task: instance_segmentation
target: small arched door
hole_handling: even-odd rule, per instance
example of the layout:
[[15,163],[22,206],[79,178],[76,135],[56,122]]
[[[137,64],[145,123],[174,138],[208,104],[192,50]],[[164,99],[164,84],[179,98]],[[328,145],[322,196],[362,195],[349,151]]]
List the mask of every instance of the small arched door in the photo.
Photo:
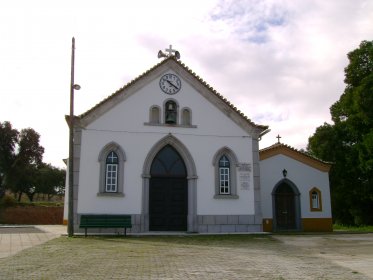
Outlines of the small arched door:
[[291,185],[288,181],[281,181],[275,188],[273,193],[274,199],[274,207],[275,229],[276,231],[287,230],[300,230],[300,221],[299,192],[296,187]]
[[160,150],[152,162],[150,174],[151,174],[149,193],[149,230],[154,231],[187,231],[187,225],[188,201],[187,176],[186,168],[183,160],[177,151],[171,146],[171,145],[167,145]]

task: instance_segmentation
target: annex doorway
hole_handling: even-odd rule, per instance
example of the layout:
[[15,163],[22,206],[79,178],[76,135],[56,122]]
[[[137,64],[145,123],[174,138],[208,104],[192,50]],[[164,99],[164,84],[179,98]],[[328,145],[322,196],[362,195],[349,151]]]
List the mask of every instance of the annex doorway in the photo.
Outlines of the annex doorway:
[[299,198],[300,194],[297,188],[290,180],[284,179],[276,185],[272,194],[273,198],[273,207],[274,211],[273,215],[274,219],[274,231],[287,231],[300,230],[301,225],[300,216],[300,202]]
[[170,145],[165,145],[156,155],[152,162],[150,170],[149,199],[149,231],[187,231],[188,199],[188,191],[187,172],[184,161],[178,152]]

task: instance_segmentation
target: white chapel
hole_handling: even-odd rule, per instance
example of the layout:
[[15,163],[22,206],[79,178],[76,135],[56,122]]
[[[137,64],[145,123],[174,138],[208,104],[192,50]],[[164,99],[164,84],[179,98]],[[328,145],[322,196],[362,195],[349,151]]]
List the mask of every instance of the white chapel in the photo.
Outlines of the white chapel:
[[[260,150],[260,139],[269,131],[268,126],[254,123],[219,93],[180,61],[178,56],[170,53],[162,61],[127,84],[86,112],[74,118],[74,220],[74,232],[85,232],[79,227],[81,215],[90,214],[126,214],[132,217],[131,233],[140,233],[162,231],[171,231],[197,233],[217,233],[279,231],[283,230],[306,231],[332,231],[332,221],[328,173],[331,165],[279,142]],[[99,229],[89,229],[94,233],[106,232],[117,233],[124,229]],[[64,222],[66,223],[68,215],[67,201],[69,189],[67,183],[65,203]]]

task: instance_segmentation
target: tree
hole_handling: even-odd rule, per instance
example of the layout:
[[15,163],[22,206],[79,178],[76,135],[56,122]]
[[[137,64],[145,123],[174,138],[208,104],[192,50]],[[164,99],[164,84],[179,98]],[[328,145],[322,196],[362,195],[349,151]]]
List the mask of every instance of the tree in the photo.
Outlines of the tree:
[[36,131],[31,128],[23,129],[19,132],[11,127],[10,122],[0,123],[0,144],[1,148],[0,167],[1,180],[2,188],[7,187],[15,193],[18,193],[18,200],[20,200],[23,193],[26,193],[31,201],[35,192],[35,179],[37,170],[42,163],[42,157],[45,149],[39,144],[40,136]]
[[42,162],[42,157],[45,149],[40,145],[40,136],[36,131],[31,128],[23,129],[19,132],[12,128],[11,122],[0,122],[0,195],[5,194],[5,187],[18,195],[18,201],[21,200],[22,194],[26,194],[31,202],[36,193],[42,193],[48,195],[48,200],[54,195],[64,193],[65,185],[65,170],[57,168]]
[[5,185],[6,175],[9,171],[14,161],[14,157],[16,145],[18,141],[18,134],[19,134],[17,130],[12,128],[11,122],[0,122],[0,200],[4,196],[5,192]]
[[65,170],[54,167],[49,164],[43,164],[38,170],[36,177],[36,181],[35,184],[36,188],[35,192],[38,193],[46,194],[49,200],[55,195],[59,195],[64,194],[65,186],[65,180],[66,172]]
[[345,79],[346,87],[339,100],[331,106],[330,111],[334,124],[325,124],[317,128],[315,133],[309,139],[307,151],[320,158],[334,163],[330,173],[331,192],[333,209],[333,216],[336,221],[348,224],[373,224],[373,108],[373,41],[362,41],[358,49],[348,53],[349,64],[345,69]]
[[13,178],[13,185],[20,195],[23,193],[26,193],[31,202],[35,193],[35,188],[37,169],[41,166],[42,162],[42,157],[44,152],[44,148],[39,144],[40,139],[40,135],[36,131],[31,128],[22,129],[19,136],[18,148],[18,152],[16,156],[14,161],[13,168],[17,176]]

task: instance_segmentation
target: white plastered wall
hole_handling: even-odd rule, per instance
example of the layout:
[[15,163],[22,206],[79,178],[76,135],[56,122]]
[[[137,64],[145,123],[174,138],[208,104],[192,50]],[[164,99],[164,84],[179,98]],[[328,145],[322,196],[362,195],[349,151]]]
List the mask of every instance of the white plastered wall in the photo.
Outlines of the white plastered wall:
[[[185,145],[193,158],[197,171],[197,215],[254,215],[254,194],[253,177],[251,172],[249,190],[241,190],[240,186],[236,186],[239,199],[214,199],[215,191],[215,176],[212,161],[216,152],[223,147],[227,147],[235,153],[239,162],[253,164],[252,151],[252,140],[250,135],[232,121],[226,114],[222,112],[209,102],[182,78],[182,89],[175,95],[167,95],[159,90],[159,75],[151,82],[98,118],[82,130],[82,140],[79,178],[78,213],[113,213],[140,214],[142,198],[142,171],[147,154],[156,143],[169,134],[173,135]],[[125,153],[126,159],[124,166],[124,197],[107,197],[97,196],[99,188],[99,167],[98,156],[102,148],[110,142],[115,142],[121,146]],[[145,124],[149,121],[149,110],[151,106],[156,105],[163,109],[164,101],[171,98],[176,101],[180,109],[186,107],[192,110],[192,124],[197,127],[154,126]]]
[[[328,173],[318,170],[303,163],[283,155],[280,154],[260,161],[261,183],[261,192],[262,210],[263,218],[267,218],[272,219],[273,214],[272,207],[272,191],[278,182],[283,179],[282,169],[287,169],[287,178],[295,184],[300,192],[301,218],[331,218],[331,213],[330,194]],[[310,212],[310,205],[309,192],[313,187],[317,187],[321,191],[322,197],[322,211]]]

